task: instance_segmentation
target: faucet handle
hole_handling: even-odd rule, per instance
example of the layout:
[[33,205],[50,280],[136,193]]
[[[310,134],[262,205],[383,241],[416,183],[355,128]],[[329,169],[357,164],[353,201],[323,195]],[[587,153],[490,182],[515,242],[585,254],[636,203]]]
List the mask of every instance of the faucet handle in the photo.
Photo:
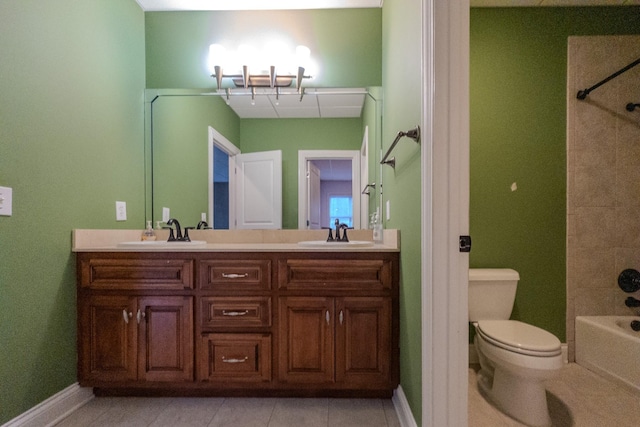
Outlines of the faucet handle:
[[164,229],[168,229],[169,231],[169,236],[167,241],[171,242],[176,240],[174,233],[174,231],[172,227],[161,227]]
[[326,241],[328,242],[332,242],[335,241],[335,240],[332,233],[332,229],[330,228],[329,227],[329,232],[328,237]]
[[183,241],[189,242],[191,241],[189,235],[189,230],[192,230],[196,228],[192,226],[188,226],[190,227],[185,227],[184,230]]

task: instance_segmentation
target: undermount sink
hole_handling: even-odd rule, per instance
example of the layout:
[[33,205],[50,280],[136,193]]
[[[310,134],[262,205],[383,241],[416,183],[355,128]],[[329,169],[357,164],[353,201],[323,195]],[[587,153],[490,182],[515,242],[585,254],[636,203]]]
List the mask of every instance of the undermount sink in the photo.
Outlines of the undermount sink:
[[373,246],[375,242],[369,241],[350,241],[346,242],[332,241],[317,240],[313,241],[301,241],[297,243],[302,246],[317,247],[333,248],[356,247],[364,247]]
[[118,247],[141,248],[180,248],[199,247],[204,246],[208,243],[205,241],[196,240],[190,241],[171,241],[171,242],[162,240],[160,241],[135,241],[121,242],[117,244]]

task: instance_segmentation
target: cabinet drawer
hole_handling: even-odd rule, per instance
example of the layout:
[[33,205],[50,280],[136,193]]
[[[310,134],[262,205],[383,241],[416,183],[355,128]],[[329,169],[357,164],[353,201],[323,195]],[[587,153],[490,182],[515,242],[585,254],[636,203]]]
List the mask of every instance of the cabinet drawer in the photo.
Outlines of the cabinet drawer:
[[203,329],[207,329],[219,327],[267,327],[271,326],[271,297],[201,297],[201,325]]
[[267,290],[271,288],[271,260],[205,260],[200,262],[200,288],[204,290],[223,290],[227,291],[244,290]]
[[98,289],[176,289],[193,288],[193,260],[185,259],[123,259],[89,258],[81,261],[80,278],[81,286]]
[[288,259],[279,261],[278,268],[278,284],[279,288],[296,289],[359,289],[377,290],[392,288],[392,263],[388,260],[353,260],[346,259],[342,260],[330,259],[332,260]]
[[204,334],[201,338],[199,381],[240,381],[259,382],[271,380],[271,339],[270,335],[252,334]]

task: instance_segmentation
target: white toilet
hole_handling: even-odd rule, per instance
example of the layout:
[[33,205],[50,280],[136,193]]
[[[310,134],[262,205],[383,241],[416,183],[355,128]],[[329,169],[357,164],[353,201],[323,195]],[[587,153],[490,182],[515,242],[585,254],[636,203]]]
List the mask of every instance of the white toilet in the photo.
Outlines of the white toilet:
[[552,334],[534,326],[519,321],[509,320],[513,307],[519,275],[516,271],[509,269],[469,269],[469,321],[473,323],[476,331],[474,342],[479,358],[481,368],[478,374],[478,384],[485,395],[497,407],[505,413],[525,424],[532,426],[551,426],[551,420],[548,411],[544,381],[553,377],[563,365],[560,340]]

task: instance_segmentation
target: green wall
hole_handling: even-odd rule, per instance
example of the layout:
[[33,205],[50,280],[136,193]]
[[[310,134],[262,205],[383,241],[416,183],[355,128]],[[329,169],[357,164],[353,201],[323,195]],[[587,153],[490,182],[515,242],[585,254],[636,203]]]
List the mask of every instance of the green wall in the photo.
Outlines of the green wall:
[[[585,8],[479,8],[471,10],[470,51],[470,229],[474,244],[470,259],[470,267],[508,267],[517,270],[521,276],[512,317],[541,327],[555,334],[564,342],[566,297],[565,279],[566,191],[566,77],[567,36],[576,35],[640,34],[640,7],[589,7]],[[584,82],[585,87],[593,86],[594,82]],[[518,190],[510,189],[515,182]]]
[[153,147],[151,151],[153,159],[153,222],[162,220],[162,207],[170,208],[171,216],[180,220],[182,226],[194,226],[200,221],[202,212],[208,212],[208,126],[212,127],[240,148],[240,119],[226,104],[222,98],[217,96],[180,96],[168,95],[156,98],[151,104],[153,119]]
[[[401,385],[409,403],[415,419],[420,426],[422,406],[421,379],[422,359],[421,322],[421,177],[420,146],[405,137],[395,149],[396,167],[383,166],[384,202],[390,201],[391,220],[385,222],[385,228],[401,229],[401,250],[400,327],[400,355]],[[383,12],[383,76],[384,106],[382,136],[383,151],[387,150],[398,131],[406,131],[421,123],[422,96],[421,91],[421,40],[419,36],[422,32],[421,3],[409,0],[398,0],[384,3]]]
[[312,58],[320,65],[312,80],[305,80],[305,85],[312,87],[358,87],[381,86],[381,9],[326,9],[314,10],[207,12],[145,12],[147,79],[147,88],[215,88],[215,81],[210,76],[207,61],[209,44],[220,43],[234,50],[242,43],[261,46],[267,36],[277,38],[292,46],[305,45],[310,48]]
[[[85,1],[63,0],[1,0],[0,5],[0,168],[0,186],[13,187],[13,216],[0,219],[0,425],[6,422],[68,386],[76,382],[75,258],[71,251],[71,230],[75,228],[123,228],[142,227],[144,218],[144,133],[143,92],[145,84],[144,51],[144,14],[133,0],[99,0]],[[127,201],[128,221],[117,223],[115,217],[115,200]]]

